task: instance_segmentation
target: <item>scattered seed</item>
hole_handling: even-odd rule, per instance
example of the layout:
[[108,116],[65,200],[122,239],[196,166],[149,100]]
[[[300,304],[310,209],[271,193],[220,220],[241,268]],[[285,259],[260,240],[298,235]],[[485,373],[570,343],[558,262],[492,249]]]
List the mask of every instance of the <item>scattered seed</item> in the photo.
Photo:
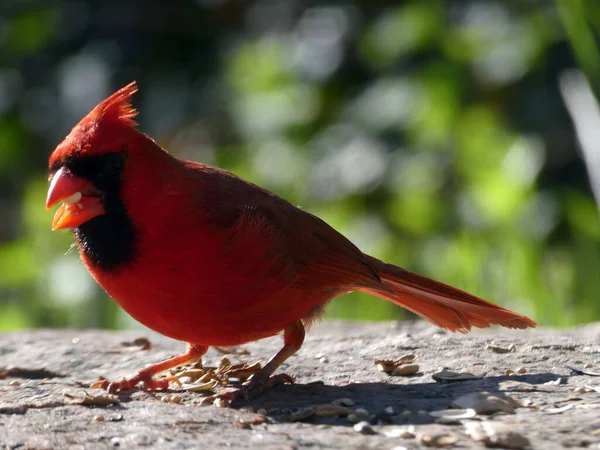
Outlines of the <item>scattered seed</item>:
[[244,419],[238,419],[234,424],[239,427],[246,429],[250,429],[252,425],[260,425],[265,423],[267,419],[263,416],[259,416],[250,420]]
[[59,378],[63,378],[65,375],[55,372],[49,370],[44,368],[26,368],[15,366],[13,366],[3,370],[0,369],[0,373],[4,378],[11,377],[30,379]]
[[495,396],[488,392],[479,392],[462,395],[453,400],[452,405],[458,408],[469,409],[473,409],[478,414],[491,414],[499,412],[503,412],[509,414],[515,414],[515,401],[509,398],[502,398]]
[[278,418],[281,420],[293,422],[297,421],[301,421],[313,416],[315,413],[315,409],[312,405],[308,407],[299,408],[287,411],[279,415]]
[[403,365],[412,363],[416,359],[416,355],[412,354],[408,354],[401,357],[395,360],[385,360],[377,359],[373,362],[379,370],[386,373],[391,373],[396,369]]
[[345,417],[352,413],[352,410],[346,407],[330,404],[324,404],[322,405],[318,405],[314,407],[314,411],[317,416],[324,417],[333,417],[338,416]]
[[487,346],[486,344],[486,349],[495,353],[502,354],[515,352],[516,351],[516,347],[514,344],[510,344],[509,346],[505,348],[493,345],[494,344],[488,344]]
[[339,398],[332,401],[332,404],[338,406],[352,406],[356,403],[350,398]]
[[430,412],[429,415],[437,419],[436,422],[444,424],[456,424],[465,419],[470,419],[476,417],[477,413],[474,409],[471,408],[467,409],[450,409],[434,411]]
[[553,386],[551,385],[557,386],[561,384],[563,384],[563,379],[560,377],[555,380],[549,381],[545,383],[544,384],[544,385],[548,385]]
[[251,424],[247,422],[240,420],[236,420],[234,423],[235,426],[239,428],[246,429],[251,429]]
[[416,437],[419,444],[429,447],[445,447],[454,445],[458,441],[458,437],[448,434],[443,434],[431,435],[423,433],[418,433]]
[[324,356],[319,359],[320,364],[321,363],[328,363],[329,361],[329,359],[325,356]]
[[224,369],[230,367],[231,367],[231,363],[228,357],[227,356],[223,356],[220,360],[218,364],[218,369]]
[[453,382],[473,380],[481,379],[482,376],[473,374],[466,372],[454,372],[443,368],[443,369],[432,375],[432,377],[435,381],[443,383],[448,382]]
[[107,394],[95,395],[94,396],[86,394],[80,397],[72,396],[68,394],[64,394],[69,400],[70,404],[82,405],[83,406],[106,406],[120,403],[120,399],[116,396]]
[[391,427],[384,431],[384,435],[390,438],[394,438],[411,439],[416,437],[415,429],[415,425],[410,425],[406,427]]
[[584,365],[584,369],[592,369],[593,367],[593,365],[589,363],[588,363]]
[[190,392],[202,392],[207,391],[211,389],[217,385],[217,380],[213,379],[211,380],[201,384],[186,384],[182,386],[183,389]]
[[9,384],[10,386],[14,386],[16,387],[21,386],[21,382],[17,380],[12,380]]
[[196,380],[197,383],[206,383],[215,380],[215,376],[213,372],[211,371],[206,373]]
[[515,374],[515,372],[511,369],[506,369],[505,371],[505,375],[510,376]]
[[363,434],[369,435],[376,434],[375,430],[372,427],[369,423],[365,421],[361,421],[361,422],[356,423],[353,427],[355,431],[360,433]]
[[581,375],[596,376],[600,376],[600,372],[597,372],[591,371],[587,369],[581,369],[571,366],[567,366],[571,371],[577,374]]
[[95,421],[93,422],[103,422],[105,421],[105,417],[102,415],[96,415],[93,420]]
[[220,398],[216,398],[213,403],[214,406],[221,408],[226,408],[229,406],[229,402],[224,399]]
[[173,403],[177,404],[181,403],[182,399],[182,397],[181,396],[177,394],[172,394],[174,395],[165,395],[161,397],[161,401],[162,401],[166,403]]
[[78,337],[76,337],[72,339],[72,343],[75,344],[79,343],[80,342],[80,338]]
[[516,373],[520,375],[527,373],[527,369],[523,368],[524,367],[520,367],[516,369]]
[[408,376],[416,374],[420,369],[419,365],[415,364],[409,364],[407,365],[403,365],[396,368],[390,373],[390,375],[395,376]]
[[358,417],[365,417],[369,416],[369,412],[365,409],[363,408],[358,408],[354,410],[354,414]]
[[139,338],[134,339],[133,344],[138,347],[142,350],[150,350],[152,346],[150,340],[144,337],[141,337]]
[[184,377],[188,377],[190,381],[194,381],[206,374],[205,373],[204,369],[186,369],[188,370],[184,370],[177,375],[180,379]]
[[138,347],[139,350],[150,350],[152,346],[149,340],[150,339],[148,339],[144,337],[139,337],[141,338],[137,338],[130,342],[128,341],[124,341],[120,343],[121,348],[122,347]]
[[508,425],[503,423],[490,421],[484,422],[469,421],[465,423],[465,433],[472,439],[477,442],[482,442],[489,447],[500,447],[512,449],[522,449],[529,446],[529,440],[524,436],[518,432],[510,429]]
[[543,410],[548,414],[560,414],[569,410],[575,407],[575,403],[571,403],[562,407],[556,408],[550,408]]
[[231,366],[225,366],[218,370],[219,375],[224,375],[230,378],[237,378],[242,382],[247,380],[251,376],[257,372],[261,369],[261,364],[257,362],[253,364],[244,363]]

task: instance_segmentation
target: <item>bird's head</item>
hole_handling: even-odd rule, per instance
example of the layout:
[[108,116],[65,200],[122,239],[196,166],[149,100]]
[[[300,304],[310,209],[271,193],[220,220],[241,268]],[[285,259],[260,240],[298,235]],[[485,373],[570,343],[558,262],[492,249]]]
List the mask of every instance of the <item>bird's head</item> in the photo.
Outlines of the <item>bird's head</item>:
[[97,217],[105,215],[110,207],[111,197],[119,196],[119,187],[124,166],[129,155],[129,150],[125,144],[134,129],[137,112],[131,105],[131,97],[137,90],[136,83],[132,82],[101,102],[75,126],[66,138],[58,145],[49,158],[49,188],[45,207],[49,209],[58,203],[63,202],[53,218],[52,230],[75,228]]

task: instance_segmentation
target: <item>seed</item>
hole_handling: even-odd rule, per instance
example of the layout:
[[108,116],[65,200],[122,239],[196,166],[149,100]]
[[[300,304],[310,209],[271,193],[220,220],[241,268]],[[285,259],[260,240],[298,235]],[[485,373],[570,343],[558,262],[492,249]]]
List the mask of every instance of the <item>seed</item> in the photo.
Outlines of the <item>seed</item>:
[[228,357],[227,356],[223,356],[220,360],[218,364],[218,368],[221,369],[232,366],[231,365],[231,363]]
[[369,412],[365,409],[363,408],[358,408],[354,410],[354,414],[358,417],[365,417],[369,416]]
[[421,433],[417,433],[417,438],[418,442],[423,445],[429,447],[442,447],[451,446],[457,442],[458,438],[455,436],[447,434],[430,435]]
[[229,406],[229,402],[221,398],[216,398],[213,403],[214,406],[221,408],[226,408]]
[[213,379],[205,383],[199,384],[187,384],[182,386],[183,389],[190,392],[203,392],[212,389],[217,384],[217,380]]
[[400,366],[393,370],[391,373],[392,376],[409,376],[418,373],[419,369],[420,369],[419,365],[415,364],[408,364],[410,365],[406,365]]
[[353,406],[355,403],[352,399],[348,398],[339,398],[332,401],[333,406],[334,405],[341,406]]
[[353,411],[345,407],[331,404],[325,404],[321,405],[317,405],[315,408],[315,415],[322,417],[329,417],[340,416],[344,417],[349,415]]
[[369,423],[365,421],[362,421],[357,423],[353,426],[354,430],[362,434],[376,434],[375,431]]
[[466,372],[455,372],[442,368],[443,369],[432,375],[432,377],[435,381],[444,383],[445,382],[463,381],[480,379],[483,377]]

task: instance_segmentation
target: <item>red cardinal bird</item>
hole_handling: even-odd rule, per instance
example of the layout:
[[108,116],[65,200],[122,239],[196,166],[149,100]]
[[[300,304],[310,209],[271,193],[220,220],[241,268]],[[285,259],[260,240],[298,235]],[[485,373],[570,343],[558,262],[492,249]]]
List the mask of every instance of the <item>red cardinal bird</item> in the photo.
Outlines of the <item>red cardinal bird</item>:
[[321,315],[330,300],[345,293],[359,289],[402,306],[436,325],[454,331],[466,332],[471,328],[497,324],[510,328],[536,327],[535,321],[449,286],[386,263],[365,254],[321,219],[296,207],[272,193],[223,170],[172,156],[146,135],[136,130],[134,119],[137,113],[129,101],[138,88],[133,82],[105,99],[81,120],[49,157],[50,183],[46,205],[48,209],[62,201],[53,219],[52,230],[72,229],[84,264],[95,279],[134,319],[162,334],[188,343],[187,353],[147,367],[128,378],[116,383],[104,382],[102,386],[114,392],[142,383],[148,389],[168,388],[169,379],[155,377],[170,368],[199,361],[209,346],[232,346],[283,333],[284,347],[239,392],[248,397],[264,391],[274,370],[302,346],[307,325]]

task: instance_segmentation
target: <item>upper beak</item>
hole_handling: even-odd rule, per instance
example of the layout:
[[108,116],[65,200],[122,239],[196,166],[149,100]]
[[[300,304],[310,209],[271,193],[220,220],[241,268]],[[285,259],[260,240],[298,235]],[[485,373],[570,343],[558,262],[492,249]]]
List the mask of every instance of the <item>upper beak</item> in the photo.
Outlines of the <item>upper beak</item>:
[[62,166],[54,175],[51,180],[46,203],[47,210],[59,202],[64,202],[54,215],[52,226],[53,231],[66,228],[74,228],[81,225],[91,219],[98,216],[106,213],[100,197],[91,193],[95,191],[87,179],[74,176],[66,169]]

